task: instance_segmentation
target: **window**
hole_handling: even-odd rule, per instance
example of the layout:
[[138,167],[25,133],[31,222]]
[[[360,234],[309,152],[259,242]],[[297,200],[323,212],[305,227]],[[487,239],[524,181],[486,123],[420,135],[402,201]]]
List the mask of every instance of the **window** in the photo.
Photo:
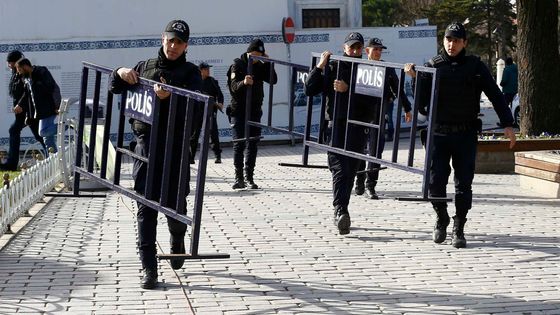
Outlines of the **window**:
[[302,9],[302,24],[303,28],[327,28],[340,27],[340,9]]

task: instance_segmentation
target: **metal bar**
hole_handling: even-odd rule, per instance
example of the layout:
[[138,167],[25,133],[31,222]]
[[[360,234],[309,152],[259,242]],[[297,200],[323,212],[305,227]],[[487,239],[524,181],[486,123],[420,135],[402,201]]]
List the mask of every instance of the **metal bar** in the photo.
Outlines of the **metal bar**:
[[325,144],[321,144],[310,142],[308,142],[308,145],[315,148],[329,151],[330,152],[343,155],[357,159],[373,162],[382,165],[390,166],[397,169],[417,174],[423,174],[425,170],[422,170],[406,166],[396,163],[391,162],[355,152],[329,146]]
[[181,258],[186,260],[205,259],[225,259],[230,258],[230,254],[223,254],[218,253],[214,254],[199,254],[195,255],[189,254],[159,254],[155,256],[160,260],[166,260],[174,258]]
[[433,134],[435,127],[437,116],[437,107],[439,84],[439,72],[436,72],[432,77],[432,83],[430,109],[428,115],[429,116],[428,121],[429,121],[426,142],[426,150],[424,166],[425,167],[422,185],[422,193],[424,198],[429,198],[429,186],[430,168],[433,154],[433,150],[432,146],[433,140],[434,135]]
[[173,154],[175,125],[177,109],[177,96],[172,94],[169,99],[169,104],[167,104],[168,109],[167,126],[166,135],[165,150],[162,173],[162,182],[160,194],[160,203],[165,206],[169,206],[169,194],[174,192],[169,192],[169,183],[171,179],[172,166],[173,160]]
[[173,218],[180,222],[190,225],[192,224],[192,219],[185,215],[180,215],[176,213],[174,209],[167,208],[161,205],[157,202],[146,198],[134,191],[129,189],[124,188],[118,185],[115,185],[111,182],[105,179],[102,179],[89,172],[85,169],[81,168],[76,168],[76,172],[78,172],[88,179],[94,180],[99,183],[112,190],[125,196],[133,199],[168,216]]
[[145,163],[148,163],[148,158],[137,154],[125,148],[116,148],[116,151],[122,155],[123,154],[125,154],[133,158],[141,161]]
[[[271,125],[272,119],[273,96],[274,86],[274,84],[269,84],[269,90],[268,109],[268,125]],[[269,61],[270,67],[269,82],[273,82],[274,74],[274,63],[273,61]]]
[[411,127],[410,131],[410,135],[409,152],[407,164],[408,166],[412,166],[414,157],[415,141],[417,129],[418,119],[418,114],[421,101],[419,96],[421,88],[421,80],[418,81],[419,73],[418,71],[415,80],[414,103]]
[[[291,77],[291,83],[289,86],[289,97],[288,101],[289,109],[288,126],[288,130],[292,138],[292,146],[293,144],[293,134],[290,133],[293,132],[294,126],[294,85],[296,81],[297,77],[297,72],[293,70],[291,66],[289,69],[291,73],[290,75]],[[269,125],[271,125],[270,122]]]
[[[249,121],[251,117],[252,89],[252,85],[245,86],[246,90],[245,114],[244,138],[247,140],[250,136],[249,123]],[[250,55],[249,56],[248,60],[247,75],[252,75],[252,69],[253,65],[252,61],[254,56]]]
[[212,112],[211,108],[214,108],[214,101],[211,97],[210,102],[212,103],[206,102],[205,105],[203,127],[203,135],[202,133],[203,140],[198,167],[197,180],[195,195],[193,219],[190,251],[192,255],[198,255],[199,242],[200,236],[202,212],[205,184],[206,172],[208,156],[210,133],[210,125]]
[[[159,135],[160,121],[164,116],[160,114],[161,107],[161,102],[159,98],[155,96],[154,103],[153,117],[149,139],[149,147],[147,169],[146,179],[146,183],[152,183],[156,175],[156,165],[157,157],[164,152],[159,152],[157,147]],[[154,200],[156,197],[157,191],[156,193],[154,185],[145,185],[144,196],[149,199]]]
[[327,169],[328,167],[329,166],[323,165],[317,165],[303,164],[285,163],[278,163],[279,166],[292,167],[312,168],[321,169]]
[[405,76],[404,69],[401,69],[399,79],[399,83],[396,102],[397,104],[397,114],[395,120],[395,125],[393,137],[393,146],[391,162],[396,162],[398,158],[398,149],[400,141],[401,118],[402,112],[402,106],[404,101],[401,99],[402,97],[407,98],[406,93],[402,93],[404,88]]
[[[113,183],[118,186],[120,182],[120,177],[122,158],[123,153],[129,154],[127,153],[131,151],[126,152],[120,150],[123,150],[124,138],[125,119],[124,112],[125,114],[126,93],[122,93],[120,102],[119,107],[118,128],[117,135],[116,148],[115,169],[115,173]],[[147,158],[145,162],[147,163]]]
[[186,104],[183,129],[183,141],[181,149],[181,158],[179,170],[179,183],[176,201],[177,209],[181,210],[186,209],[186,197],[190,191],[190,161],[191,157],[190,150],[190,146],[191,128],[193,120],[193,113],[195,104],[193,100],[183,98],[183,100]]
[[[83,155],[83,139],[85,119],[85,111],[87,95],[88,79],[89,71],[87,67],[83,67],[82,72],[81,86],[80,101],[80,105],[77,140],[76,148],[75,165],[74,169],[81,166],[82,159]],[[73,192],[75,196],[79,195],[80,174],[74,170],[74,175]]]
[[113,98],[113,94],[108,89],[107,94],[107,99],[105,110],[106,110],[105,115],[105,119],[103,137],[102,152],[101,157],[102,157],[100,177],[105,179],[107,170],[108,158],[108,151],[110,140],[111,122],[112,118]]
[[97,128],[97,123],[100,93],[101,76],[101,72],[96,71],[95,78],[95,84],[93,100],[90,133],[88,152],[88,171],[93,172],[94,165],[95,161],[95,148]]

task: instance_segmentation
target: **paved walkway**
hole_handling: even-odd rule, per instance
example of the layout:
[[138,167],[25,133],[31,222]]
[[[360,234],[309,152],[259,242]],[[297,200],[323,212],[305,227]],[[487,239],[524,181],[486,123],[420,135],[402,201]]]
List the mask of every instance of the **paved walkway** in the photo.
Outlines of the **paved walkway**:
[[[175,273],[165,261],[159,266],[161,286],[153,291],[139,289],[141,269],[136,250],[135,204],[129,199],[110,192],[106,198],[53,198],[39,213],[0,253],[0,313],[147,314],[199,314],[560,314],[560,201],[541,197],[535,192],[519,191],[517,175],[476,175],[474,189],[474,206],[466,226],[468,248],[457,250],[448,241],[440,245],[433,243],[431,237],[434,216],[428,203],[395,201],[393,197],[419,194],[421,177],[393,169],[383,170],[378,188],[383,197],[376,201],[353,195],[351,202],[352,229],[348,236],[339,236],[332,222],[331,189],[330,173],[326,170],[279,167],[278,162],[299,163],[301,146],[262,146],[255,176],[263,189],[252,191],[232,191],[233,168],[230,148],[224,152],[224,164],[209,163],[200,253],[222,252],[232,254],[229,260],[186,261],[184,268]],[[165,218],[160,218],[159,237],[163,251],[168,252]],[[326,160],[324,152],[312,152],[310,163],[324,165]],[[423,150],[416,150],[418,162],[423,160]]]

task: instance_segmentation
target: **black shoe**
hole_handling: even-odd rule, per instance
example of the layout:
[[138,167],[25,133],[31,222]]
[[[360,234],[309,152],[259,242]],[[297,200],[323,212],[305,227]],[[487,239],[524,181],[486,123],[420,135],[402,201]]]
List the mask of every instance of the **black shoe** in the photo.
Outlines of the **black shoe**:
[[154,269],[146,268],[143,270],[144,274],[144,275],[141,281],[141,288],[146,289],[154,289],[157,285],[158,281],[157,280],[158,276],[157,269]]
[[356,180],[355,193],[357,195],[363,195],[365,191],[365,187],[363,182],[357,181]]
[[241,189],[246,188],[245,182],[241,179],[242,180],[236,180],[234,184],[232,186],[233,189]]
[[442,214],[437,216],[437,220],[434,227],[433,234],[433,241],[436,243],[441,243],[445,241],[446,239],[447,233],[446,229],[450,222],[450,219],[448,215]]
[[248,180],[247,183],[250,189],[257,189],[260,187],[252,180]]
[[[171,241],[171,254],[185,254],[185,251],[184,240],[180,240],[182,241],[176,242]],[[183,258],[172,258],[171,257],[170,262],[172,269],[176,270],[182,268],[185,259]],[[173,237],[170,238],[173,240]]]
[[464,236],[464,226],[467,220],[466,218],[462,218],[455,216],[453,218],[454,221],[452,245],[456,248],[464,248],[468,245]]
[[217,156],[215,160],[215,164],[221,164],[222,163],[221,158],[222,157]]
[[338,229],[340,235],[345,235],[350,233],[349,229],[351,225],[351,222],[349,214],[347,210],[348,209],[339,209],[335,210],[335,215],[334,222]]
[[368,198],[374,200],[378,200],[379,198],[374,188],[368,188],[367,191]]
[[191,159],[190,162],[190,164],[195,164],[195,163],[194,159]]

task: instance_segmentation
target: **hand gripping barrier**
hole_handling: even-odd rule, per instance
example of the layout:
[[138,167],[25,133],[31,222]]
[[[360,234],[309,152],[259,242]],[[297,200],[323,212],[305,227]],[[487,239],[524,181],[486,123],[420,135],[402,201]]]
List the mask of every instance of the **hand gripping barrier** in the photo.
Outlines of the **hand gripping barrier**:
[[[330,60],[336,62],[339,70],[341,61],[350,64],[351,72],[349,86],[348,101],[349,105],[345,111],[336,110],[342,96],[340,93],[335,93],[334,110],[332,133],[337,133],[339,129],[348,130],[349,125],[357,125],[369,128],[369,134],[376,135],[369,137],[367,153],[356,152],[347,150],[348,134],[347,132],[342,146],[333,146],[332,141],[325,143],[324,137],[327,124],[325,120],[326,104],[326,92],[321,93],[321,110],[318,115],[319,123],[312,124],[318,117],[313,117],[313,96],[307,96],[306,126],[303,133],[295,132],[292,124],[286,129],[271,126],[272,105],[274,96],[272,86],[269,91],[268,120],[266,124],[253,121],[247,121],[247,125],[270,128],[290,135],[303,137],[303,145],[302,164],[293,164],[279,163],[285,166],[310,167],[325,167],[308,165],[308,156],[310,147],[344,155],[369,162],[367,171],[374,171],[373,163],[385,166],[378,169],[382,169],[388,166],[423,176],[421,197],[400,197],[399,200],[419,201],[448,200],[450,199],[429,197],[429,168],[432,155],[433,129],[435,118],[439,77],[436,69],[427,67],[415,67],[418,75],[414,81],[414,103],[412,107],[412,121],[409,133],[410,144],[406,163],[398,161],[400,134],[402,129],[400,119],[396,119],[392,148],[392,155],[390,159],[383,159],[380,153],[385,129],[385,119],[380,119],[376,122],[370,122],[353,119],[350,114],[353,109],[356,93],[380,98],[380,104],[385,104],[384,84],[387,84],[385,76],[388,69],[394,69],[398,74],[398,88],[396,92],[397,118],[402,115],[402,102],[406,96],[404,90],[405,77],[403,64],[375,61],[331,55]],[[418,121],[419,107],[427,104],[420,104],[420,93],[422,89],[429,89],[428,122],[426,129],[426,152],[423,169],[413,165],[417,134],[419,130]],[[312,52],[311,67],[307,67],[265,57],[250,56],[250,60],[258,60],[275,64],[285,65],[291,68],[290,95],[293,96],[296,83],[296,72],[303,72],[313,68],[322,54]],[[369,71],[370,78],[373,73],[382,73],[382,85],[375,87],[371,85],[371,80],[364,80],[364,76]],[[375,117],[385,117],[386,111],[385,106],[379,106]],[[290,97],[290,122],[293,122],[293,99]],[[246,110],[250,111],[251,93],[247,93]],[[312,126],[318,124],[318,136],[312,135]],[[248,74],[251,74],[252,62],[248,62]],[[332,82],[325,82],[326,88],[332,88]],[[421,75],[429,80],[417,80]],[[419,85],[428,83],[429,87]],[[239,140],[248,140],[248,133],[245,139]],[[325,78],[329,75],[327,71]]]
[[[199,243],[208,151],[212,109],[215,103],[214,98],[203,94],[145,79],[139,77],[139,83],[121,94],[116,142],[116,151],[114,165],[114,175],[112,180],[107,179],[108,151],[110,138],[113,102],[113,95],[107,88],[105,119],[102,140],[102,160],[100,165],[96,165],[94,155],[96,143],[98,116],[102,76],[108,78],[113,69],[84,62],[82,74],[79,117],[74,172],[73,196],[79,196],[81,176],[137,201],[191,227],[190,253],[185,254],[159,255],[160,260],[178,257],[193,259],[229,258],[229,254],[199,254]],[[194,202],[191,208],[187,207],[186,197],[190,190],[189,141],[193,124],[193,108],[202,102],[204,107],[204,113],[202,129],[202,143],[194,190]],[[144,157],[129,150],[124,144],[125,124],[129,117],[142,121],[150,125],[149,138],[150,142],[148,156]],[[145,192],[141,194],[130,188],[120,185],[123,154],[147,164]],[[86,99],[88,94],[88,79],[90,70],[95,72],[91,121],[87,158],[83,164]],[[152,90],[156,83],[171,93],[168,104],[160,105],[159,99]],[[182,138],[182,143],[178,142],[177,137]],[[187,209],[186,213],[177,209]],[[176,174],[179,174],[177,182]]]

